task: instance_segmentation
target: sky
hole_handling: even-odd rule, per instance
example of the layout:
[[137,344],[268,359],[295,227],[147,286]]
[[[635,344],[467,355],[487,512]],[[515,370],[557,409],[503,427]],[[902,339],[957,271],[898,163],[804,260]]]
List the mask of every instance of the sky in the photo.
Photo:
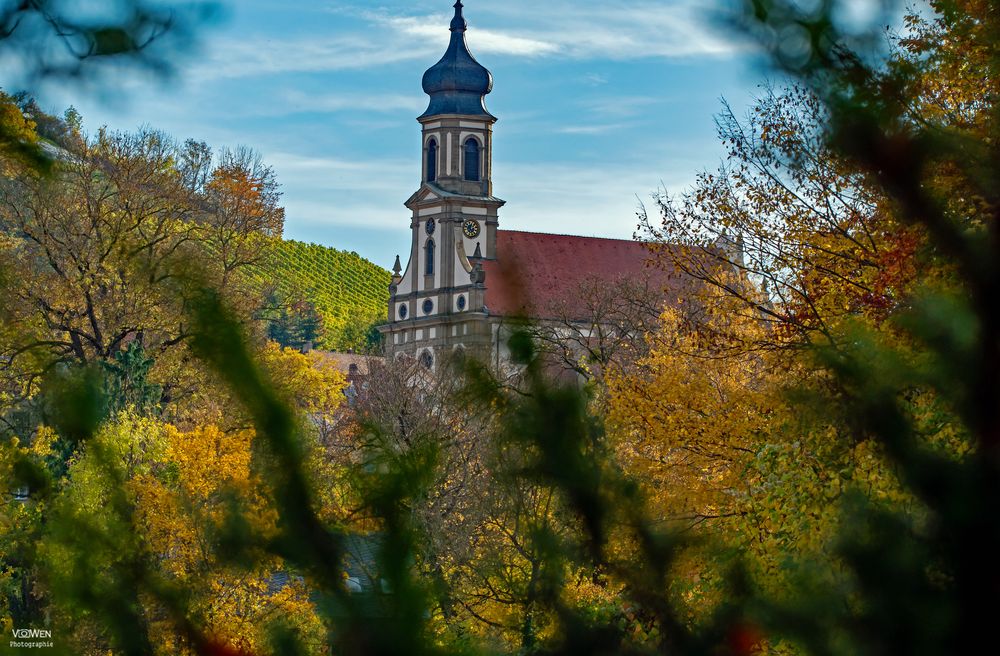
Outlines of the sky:
[[[448,42],[452,0],[298,1],[229,0],[220,19],[200,28],[201,46],[178,60],[170,83],[132,70],[113,81],[110,95],[59,83],[35,90],[44,109],[59,113],[72,103],[82,114],[87,132],[105,125],[123,131],[149,125],[182,140],[193,137],[216,147],[252,146],[275,170],[284,194],[286,237],[353,251],[387,268],[409,248],[409,212],[402,204],[418,187],[420,176],[420,127],[416,120],[429,101],[421,88],[421,75],[441,57]],[[494,74],[495,85],[485,104],[499,119],[494,136],[494,193],[509,202],[501,211],[501,228],[629,239],[635,231],[637,206],[662,188],[676,194],[692,184],[698,171],[716,168],[726,153],[716,137],[714,120],[724,97],[739,114],[746,110],[766,77],[747,44],[718,24],[711,1],[679,0],[466,0],[470,51]]]

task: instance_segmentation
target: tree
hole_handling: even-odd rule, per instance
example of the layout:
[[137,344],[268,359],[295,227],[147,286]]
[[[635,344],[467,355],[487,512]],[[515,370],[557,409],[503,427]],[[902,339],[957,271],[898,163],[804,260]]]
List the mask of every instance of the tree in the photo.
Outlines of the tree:
[[650,277],[636,279],[619,279],[611,282],[597,278],[582,281],[571,297],[555,304],[550,320],[531,326],[530,330],[543,354],[560,367],[573,372],[585,380],[601,382],[609,369],[627,367],[644,353],[647,334],[653,331],[665,302],[663,289]]
[[281,238],[284,222],[284,210],[280,205],[279,187],[272,168],[263,164],[260,155],[247,148],[224,150],[218,163],[209,175],[204,187],[204,199],[209,209],[206,218],[206,242],[221,265],[220,288],[225,289],[230,283],[230,278],[244,268],[267,261],[272,238]]
[[[674,267],[731,297],[743,297],[746,311],[776,325],[767,335],[772,348],[797,348],[811,344],[830,344],[842,322],[861,316],[878,325],[904,302],[916,283],[917,268],[916,255],[927,243],[920,229],[899,225],[875,181],[828,144],[827,111],[813,91],[793,85],[779,91],[769,85],[742,122],[727,104],[717,120],[720,139],[730,148],[726,163],[715,173],[700,173],[695,189],[676,200],[661,195],[656,200],[661,220],[659,226],[644,212],[639,229],[654,242],[661,244],[660,257],[665,267]],[[738,270],[751,285],[733,285],[732,270]],[[763,295],[746,293],[754,288],[766,291]]]
[[[0,229],[7,236],[0,246],[11,277],[11,298],[6,319],[11,339],[0,345],[12,399],[29,399],[40,376],[54,367],[102,362],[112,365],[121,352],[136,342],[154,362],[150,383],[162,386],[164,402],[176,401],[194,392],[187,379],[198,379],[183,348],[190,336],[184,309],[200,279],[210,280],[250,322],[263,301],[263,283],[253,267],[268,261],[271,245],[280,235],[283,215],[273,174],[250,150],[223,154],[218,165],[206,172],[212,155],[201,145],[186,145],[186,161],[171,138],[151,130],[130,134],[102,131],[90,142],[79,141],[58,165],[53,176],[17,175],[0,181]],[[203,189],[191,188],[195,178],[207,180]]]
[[18,397],[30,396],[39,375],[61,364],[109,361],[129,342],[137,339],[155,359],[179,344],[187,337],[182,312],[183,299],[177,297],[178,261],[194,254],[196,235],[192,209],[173,171],[171,145],[161,133],[149,132],[130,135],[102,132],[93,143],[59,166],[63,174],[51,179],[27,175],[3,180],[0,189],[0,222],[4,233],[12,236],[3,255],[11,273],[7,322],[16,331],[14,340],[3,344],[5,370],[16,384]]
[[272,290],[268,296],[269,314],[266,318],[268,338],[285,347],[303,348],[316,343],[323,333],[323,320],[313,303],[305,300],[290,301],[276,290]]
[[38,146],[37,124],[23,113],[15,98],[0,91],[0,174],[5,176],[12,175],[17,169],[48,164]]
[[[802,541],[825,521],[830,528],[818,555],[836,567],[817,570],[800,553],[798,583],[757,591],[775,651],[793,647],[807,653],[959,653],[988,640],[988,621],[970,601],[995,585],[996,566],[983,556],[994,538],[993,514],[999,476],[995,466],[996,386],[996,192],[987,145],[993,141],[995,19],[982,3],[933,3],[939,15],[930,20],[914,15],[884,63],[873,65],[855,49],[867,36],[843,31],[832,3],[808,10],[797,3],[761,1],[746,3],[745,23],[802,86],[766,97],[746,124],[724,115],[720,131],[733,147],[733,162],[717,175],[703,175],[695,192],[676,203],[662,203],[666,234],[678,235],[706,253],[714,240],[724,267],[745,272],[735,285],[717,272],[688,266],[745,316],[772,327],[743,354],[762,349],[804,369],[779,386],[790,391],[793,434],[768,425],[754,459],[777,456],[783,431],[807,450],[773,460],[771,490],[793,499],[807,465],[830,490],[828,505],[839,506],[837,519],[819,509],[799,527],[782,521],[763,526],[767,535]],[[708,233],[713,218],[730,231]],[[751,460],[750,479],[767,472]]]
[[[634,371],[609,369],[612,438],[585,391],[550,380],[529,331],[516,331],[509,346],[520,375],[516,389],[477,363],[466,363],[464,384],[425,373],[374,379],[365,422],[349,435],[344,508],[330,508],[312,464],[309,424],[297,416],[275,374],[255,362],[238,313],[208,288],[189,295],[192,354],[223,382],[242,409],[238,430],[220,430],[209,423],[177,434],[176,470],[162,468],[166,427],[126,428],[93,412],[99,381],[84,375],[55,397],[62,432],[86,448],[45,527],[56,597],[96,648],[151,655],[161,634],[198,653],[225,653],[235,641],[195,608],[231,612],[221,591],[173,586],[158,564],[186,551],[185,531],[135,530],[139,508],[199,520],[218,511],[213,552],[179,559],[179,576],[202,564],[260,619],[253,587],[279,563],[301,575],[324,635],[282,626],[241,645],[256,652],[382,654],[404,650],[416,656],[475,652],[488,625],[506,636],[483,649],[589,656],[614,653],[679,655],[973,653],[992,642],[989,598],[998,589],[1000,393],[1000,274],[995,113],[964,86],[953,97],[923,76],[959,74],[961,53],[967,50],[990,100],[996,80],[996,17],[987,3],[938,3],[942,17],[915,46],[874,67],[850,51],[832,3],[806,7],[802,3],[761,0],[749,4],[748,22],[815,99],[774,117],[815,116],[821,140],[789,132],[790,150],[768,163],[794,169],[776,188],[765,174],[734,174],[748,186],[691,196],[692,216],[668,212],[666,229],[689,235],[677,260],[703,275],[693,312],[666,311]],[[360,527],[381,534],[376,554],[384,616],[373,619],[344,584],[345,537]],[[15,483],[33,479],[52,492],[51,480],[18,443],[0,452],[0,466]],[[733,234],[699,235],[696,220],[731,209],[764,244]],[[192,503],[180,508],[137,500],[135,481],[178,492]],[[873,213],[859,218],[835,204],[852,183],[865,188]],[[690,512],[699,532],[677,533],[665,523]],[[728,560],[699,546],[715,526]],[[797,153],[809,142],[828,148],[833,164]],[[965,107],[954,126],[939,112],[943,99]],[[769,213],[758,227],[752,213],[729,203],[757,203]],[[917,241],[892,260],[890,246],[908,233]],[[661,490],[666,483],[691,485],[691,495]],[[229,484],[244,498],[219,504]],[[731,556],[750,543],[749,559]],[[163,538],[152,550],[145,535]]]
[[199,142],[193,139],[186,140],[180,153],[180,170],[183,183],[192,194],[203,193],[212,172],[212,165],[214,156],[211,148],[206,142]]

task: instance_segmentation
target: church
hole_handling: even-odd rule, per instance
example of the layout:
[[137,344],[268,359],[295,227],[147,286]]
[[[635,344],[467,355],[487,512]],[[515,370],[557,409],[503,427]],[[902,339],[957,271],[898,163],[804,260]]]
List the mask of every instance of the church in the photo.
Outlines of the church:
[[420,117],[422,151],[420,188],[404,203],[411,212],[411,249],[405,271],[397,255],[390,289],[387,324],[381,327],[387,357],[411,356],[430,369],[458,348],[499,364],[506,359],[505,333],[519,317],[541,322],[578,313],[580,322],[588,321],[585,308],[572,307],[582,281],[595,275],[606,280],[648,278],[650,253],[646,245],[635,241],[500,230],[500,211],[506,202],[494,195],[492,175],[493,128],[498,119],[487,110],[484,97],[493,90],[493,75],[472,56],[466,40],[467,27],[462,2],[458,0],[450,27],[451,41],[443,57],[423,75],[423,89],[430,99],[427,109]]

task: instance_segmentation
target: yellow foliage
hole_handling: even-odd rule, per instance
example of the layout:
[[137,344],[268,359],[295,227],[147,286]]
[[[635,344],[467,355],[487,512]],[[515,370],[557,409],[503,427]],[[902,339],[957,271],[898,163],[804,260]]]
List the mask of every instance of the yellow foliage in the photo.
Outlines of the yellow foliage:
[[0,175],[6,176],[27,174],[23,165],[24,155],[23,146],[34,146],[38,141],[35,122],[25,116],[12,97],[0,90]]
[[334,366],[325,361],[321,354],[314,352],[304,354],[294,349],[280,347],[277,343],[269,342],[260,354],[262,366],[270,375],[277,388],[313,422],[331,422],[344,400],[343,391],[347,384],[345,376]]
[[659,519],[695,522],[733,516],[743,511],[746,469],[762,433],[773,423],[781,407],[774,388],[778,373],[772,354],[741,349],[744,344],[757,344],[766,328],[757,317],[742,314],[735,307],[713,305],[695,327],[676,308],[664,311],[661,330],[651,341],[650,353],[628,372],[614,371],[609,374],[609,426],[621,461],[644,483],[647,493],[661,512]]
[[[124,529],[132,535],[128,543],[117,542],[115,551],[106,553],[100,548],[87,556],[91,567],[103,568],[135,550],[152,556],[154,573],[185,589],[188,619],[197,621],[210,639],[251,653],[264,644],[271,621],[281,618],[317,643],[324,633],[304,583],[290,575],[285,583],[277,584],[275,576],[285,570],[280,558],[263,554],[249,571],[234,565],[219,544],[218,535],[233,511],[238,513],[265,540],[272,536],[277,519],[269,494],[252,470],[253,430],[225,431],[209,424],[186,432],[154,420],[124,414],[103,427],[79,458],[71,464],[67,486],[57,501],[59,513],[73,517],[88,530],[99,530],[111,536]],[[143,612],[149,619],[150,639],[162,656],[194,655],[193,647],[184,640],[176,622],[155,599],[143,597]],[[72,563],[62,536],[54,536],[44,546],[44,558],[53,581],[72,581]],[[119,479],[130,509],[126,518],[114,514],[114,479]]]
[[674,564],[672,591],[695,622],[708,616],[723,599],[719,596],[727,560],[719,555],[727,550],[743,553],[751,577],[764,589],[779,597],[789,587],[784,564],[789,556],[820,560],[831,578],[838,565],[829,558],[839,519],[836,500],[854,486],[897,506],[909,502],[879,449],[865,440],[851,447],[834,426],[811,418],[802,402],[792,403],[786,390],[823,386],[825,380],[795,351],[758,348],[773,341],[770,324],[740,301],[706,293],[706,301],[694,318],[670,308],[662,315],[659,333],[650,336],[650,353],[628,370],[608,373],[608,425],[612,443],[625,469],[639,481],[659,523],[711,537],[714,548],[692,547]]

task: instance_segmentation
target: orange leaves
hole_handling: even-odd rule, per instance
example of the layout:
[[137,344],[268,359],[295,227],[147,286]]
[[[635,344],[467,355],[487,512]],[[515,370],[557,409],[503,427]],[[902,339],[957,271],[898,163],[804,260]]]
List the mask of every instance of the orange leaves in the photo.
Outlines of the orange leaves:
[[270,205],[266,196],[266,181],[258,177],[251,177],[250,172],[240,168],[220,168],[214,171],[207,185],[208,193],[219,203],[219,207],[234,224],[269,234],[280,229],[282,214]]
[[213,224],[233,230],[240,234],[258,233],[267,236],[280,237],[283,230],[284,220],[284,209],[279,206],[280,194],[273,169],[264,165],[257,154],[247,149],[240,149],[236,151],[223,151],[219,165],[213,170],[205,187],[206,196],[212,205]]

